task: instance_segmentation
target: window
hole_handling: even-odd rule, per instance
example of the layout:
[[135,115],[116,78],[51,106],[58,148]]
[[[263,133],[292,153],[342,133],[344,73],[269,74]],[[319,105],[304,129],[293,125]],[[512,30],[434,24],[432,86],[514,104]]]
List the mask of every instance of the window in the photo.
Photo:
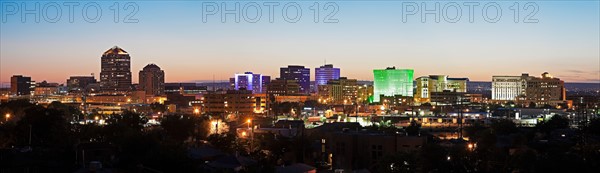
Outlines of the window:
[[383,154],[382,145],[372,145],[371,149],[371,153],[372,161],[374,161],[381,157],[382,157]]

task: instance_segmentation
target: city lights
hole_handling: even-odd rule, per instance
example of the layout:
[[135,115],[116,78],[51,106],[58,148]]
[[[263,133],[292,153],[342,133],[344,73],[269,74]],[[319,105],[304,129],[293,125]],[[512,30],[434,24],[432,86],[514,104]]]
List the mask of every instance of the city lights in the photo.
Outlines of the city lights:
[[[497,1],[447,2],[360,1],[339,1],[207,2],[203,1],[75,2],[28,1],[2,2],[2,54],[0,66],[0,119],[0,156],[2,171],[32,172],[132,172],[411,172],[597,172],[600,147],[600,70],[598,63],[600,19],[598,1],[516,2]],[[67,17],[63,7],[89,12],[68,22],[54,22],[47,16],[57,10],[57,19]],[[451,25],[445,24],[462,16],[463,21]],[[484,14],[483,20],[463,20]],[[98,23],[92,17],[111,20]]]

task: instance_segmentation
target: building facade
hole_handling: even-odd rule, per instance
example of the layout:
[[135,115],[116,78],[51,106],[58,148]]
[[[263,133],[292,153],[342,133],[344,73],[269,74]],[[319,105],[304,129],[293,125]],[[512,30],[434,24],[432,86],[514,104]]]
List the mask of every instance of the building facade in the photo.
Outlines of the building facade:
[[139,85],[138,85],[140,90],[145,91],[146,95],[163,95],[165,90],[165,74],[163,70],[158,66],[154,64],[149,64],[143,68],[144,69],[139,72]]
[[431,102],[431,97],[432,93],[436,92],[440,92],[449,91],[460,93],[467,93],[467,86],[468,78],[450,78],[446,75],[432,75],[420,77],[416,79],[416,89],[415,93],[414,98],[416,102],[421,103]]
[[235,74],[234,77],[229,81],[233,83],[231,85],[234,90],[238,90],[243,89],[252,91],[254,94],[265,93],[266,93],[266,88],[268,84],[269,82],[270,84],[270,76],[264,76],[261,74],[255,74],[251,72],[246,72],[242,74]]
[[268,86],[267,94],[271,97],[277,96],[296,95],[301,94],[300,90],[300,86],[296,80],[287,80],[279,78],[276,79],[271,81]]
[[11,91],[10,89],[12,95],[18,95],[16,96],[25,95],[30,95],[34,90],[35,86],[35,82],[31,81],[31,77],[24,76],[20,75],[15,75],[11,77]]
[[121,93],[126,92],[131,90],[131,86],[132,82],[130,66],[130,55],[126,51],[116,46],[104,52],[101,58],[100,86],[101,90],[105,92],[116,93]]
[[389,67],[385,69],[379,69],[373,70],[374,74],[374,102],[380,102],[380,95],[389,96],[400,95],[404,96],[413,97],[413,77],[414,69],[397,69],[394,67]]
[[552,105],[554,106],[563,102],[566,100],[566,91],[564,85],[564,81],[560,80],[559,78],[555,78],[545,71],[540,77],[529,76],[526,80],[525,95],[518,98],[518,102],[523,104],[534,103],[539,106],[548,105]]
[[263,113],[266,109],[266,99],[264,94],[252,94],[252,91],[248,90],[229,90],[227,91],[223,91],[211,92],[204,95],[204,106],[203,110],[210,115],[254,115]]
[[358,96],[358,87],[356,79],[349,79],[345,77],[340,77],[339,79],[329,80],[327,84],[319,86],[319,100],[324,103],[343,104],[347,104],[356,103]]
[[300,93],[307,94],[311,93],[310,92],[310,69],[303,66],[292,65],[288,65],[290,66],[280,68],[280,78],[284,80],[296,80],[300,87]]
[[500,100],[509,101],[516,100],[517,97],[525,94],[526,81],[525,80],[528,76],[528,74],[523,74],[520,76],[492,76],[492,100]]
[[174,95],[172,94],[179,95],[195,95],[203,93],[208,91],[208,86],[199,86],[195,83],[166,83],[165,86],[165,94],[169,94]]
[[66,81],[68,89],[71,90],[76,90],[81,89],[81,90],[85,89],[88,85],[96,83],[98,83],[93,75],[91,76],[72,76]]
[[546,105],[550,105],[555,106],[564,103],[566,96],[566,92],[563,81],[550,75],[549,73],[545,72],[540,77],[530,76],[525,73],[520,76],[493,76],[492,83],[492,100],[501,101],[513,101],[524,105],[532,103],[539,106]]
[[320,68],[315,68],[315,84],[317,88],[322,85],[326,85],[328,81],[333,80],[339,79],[340,77],[340,69],[338,68],[334,68],[332,64],[328,64],[324,65],[319,67]]

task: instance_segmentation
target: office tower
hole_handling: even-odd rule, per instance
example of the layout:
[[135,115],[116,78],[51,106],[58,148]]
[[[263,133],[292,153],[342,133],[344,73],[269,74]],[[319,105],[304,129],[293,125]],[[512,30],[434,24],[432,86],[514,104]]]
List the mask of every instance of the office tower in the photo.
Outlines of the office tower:
[[517,96],[525,95],[526,80],[524,79],[528,77],[528,74],[523,74],[520,76],[492,76],[492,100],[504,100],[508,101],[512,100],[516,100]]
[[249,90],[230,90],[222,92],[210,92],[204,95],[204,99],[205,103],[203,106],[203,110],[207,113],[213,115],[227,115],[231,114],[238,115],[254,115],[258,113],[262,113],[266,107],[261,107],[261,101],[265,101],[258,97]]
[[11,77],[11,94],[20,96],[21,95],[30,95],[34,89],[35,85],[35,82],[31,81],[31,77],[28,77],[20,75],[15,75]]
[[39,83],[36,83],[36,85],[33,93],[35,93],[32,95],[40,96],[44,96],[55,95],[59,94],[59,93],[61,86],[57,83],[48,83],[47,81],[43,81]]
[[397,69],[394,67],[389,67],[385,69],[374,69],[374,102],[380,102],[380,95],[388,96],[392,96],[399,95],[407,97],[413,97],[413,77],[414,69]]
[[164,92],[165,88],[165,75],[164,71],[160,69],[161,68],[154,64],[149,64],[143,68],[144,69],[139,72],[139,89],[145,91],[146,95],[162,95],[166,92]]
[[101,62],[100,85],[101,89],[106,92],[119,93],[126,92],[131,89],[131,81],[130,60],[130,56],[127,52],[120,48],[116,46],[104,52],[101,58]]
[[545,72],[539,77],[530,76],[527,74],[523,74],[520,76],[493,76],[492,83],[492,100],[498,100],[513,101],[524,105],[533,103],[539,106],[548,104],[549,105],[555,105],[562,104],[566,98],[565,93],[564,81],[561,80],[552,76],[549,73]]
[[369,85],[366,84],[362,85],[358,85],[357,94],[357,99],[359,103],[372,103],[373,101],[374,90],[373,85]]
[[310,69],[303,66],[291,65],[287,66],[289,67],[281,67],[280,70],[280,78],[284,80],[295,80],[300,86],[300,93],[307,94],[311,93],[310,92]]
[[338,68],[334,68],[332,64],[327,64],[323,66],[318,67],[320,68],[315,68],[315,79],[316,87],[317,87],[321,85],[326,85],[329,80],[339,79],[340,77],[340,69]]
[[242,74],[235,74],[233,80],[229,81],[234,83],[232,84],[233,88],[233,89],[237,90],[244,89],[252,91],[253,94],[264,93],[266,90],[266,85],[264,85],[269,83],[270,77],[268,76],[264,76],[261,74],[255,74],[251,72],[246,72]]
[[442,92],[446,91],[462,93],[467,93],[467,86],[468,78],[450,78],[446,75],[430,75],[426,76],[420,77],[416,79],[416,89],[415,93],[414,98],[416,102],[423,103],[430,102],[432,93],[437,92]]
[[322,103],[347,104],[351,104],[357,101],[358,90],[357,79],[349,79],[345,77],[340,77],[340,78],[328,81],[327,85],[319,85],[319,98]]
[[276,78],[276,79],[271,81],[268,85],[267,95],[272,96],[279,96],[292,95],[296,95],[300,93],[300,89],[301,87],[296,80],[287,80],[280,78]]
[[69,90],[75,90],[79,89],[83,90],[84,89],[90,84],[98,83],[93,75],[91,76],[72,76],[68,79],[67,80],[67,86]]
[[564,81],[554,77],[545,71],[540,77],[536,77],[530,76],[526,78],[525,94],[524,97],[518,98],[518,102],[525,104],[534,103],[540,107],[544,105],[550,105],[555,106],[561,103],[563,103],[566,98],[566,90],[564,86]]
[[269,76],[262,76],[262,89],[261,93],[267,93],[268,88],[268,84],[269,85],[271,81],[271,77]]

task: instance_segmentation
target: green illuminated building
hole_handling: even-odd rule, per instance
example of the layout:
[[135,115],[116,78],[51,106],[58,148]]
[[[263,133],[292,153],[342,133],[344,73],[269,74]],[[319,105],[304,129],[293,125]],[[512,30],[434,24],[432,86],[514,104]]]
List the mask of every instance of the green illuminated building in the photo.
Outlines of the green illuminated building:
[[380,95],[389,96],[399,95],[413,97],[413,77],[414,69],[397,69],[394,67],[389,67],[385,69],[379,69],[373,70],[374,74],[374,96],[373,101],[378,102],[380,101]]

